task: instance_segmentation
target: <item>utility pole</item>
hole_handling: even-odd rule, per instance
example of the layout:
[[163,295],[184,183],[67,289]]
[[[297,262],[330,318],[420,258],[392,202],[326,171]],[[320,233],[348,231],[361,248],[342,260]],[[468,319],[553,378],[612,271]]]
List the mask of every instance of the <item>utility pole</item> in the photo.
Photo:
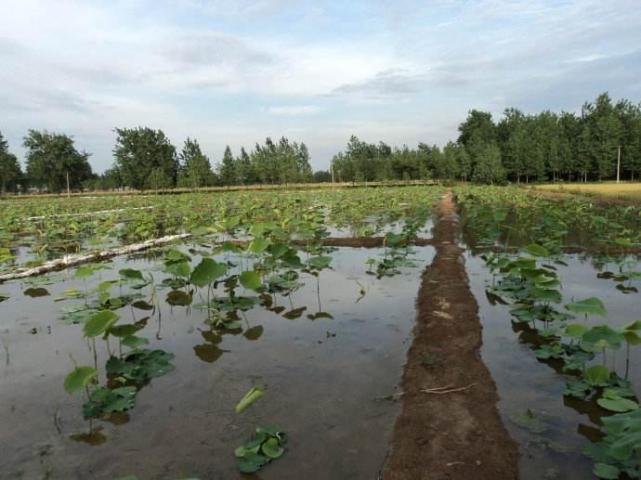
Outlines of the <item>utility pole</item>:
[[69,172],[67,169],[66,174],[67,191],[67,195],[69,199],[70,197],[70,185],[69,176]]
[[621,147],[619,144],[617,154],[617,170],[616,183],[620,183],[620,169],[621,151]]

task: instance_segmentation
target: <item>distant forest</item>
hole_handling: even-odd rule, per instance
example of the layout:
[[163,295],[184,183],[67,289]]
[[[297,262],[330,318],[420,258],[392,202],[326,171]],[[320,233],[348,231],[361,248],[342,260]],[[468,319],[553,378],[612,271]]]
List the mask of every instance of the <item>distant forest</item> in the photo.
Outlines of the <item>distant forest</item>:
[[620,153],[620,179],[633,180],[641,176],[641,104],[634,104],[627,100],[620,100],[615,105],[605,92],[598,97],[594,103],[584,103],[580,115],[566,112],[557,113],[546,111],[530,116],[514,108],[507,108],[497,124],[490,113],[476,110],[470,111],[466,120],[458,127],[459,136],[456,142],[450,142],[441,149],[437,146],[420,143],[417,148],[391,148],[384,143],[368,144],[352,136],[345,150],[333,157],[332,166],[336,179],[342,181],[367,181],[393,179],[414,179],[461,180],[482,183],[565,181],[597,181],[615,179],[618,157]]
[[210,160],[202,151],[197,140],[188,138],[179,151],[162,131],[145,127],[116,129],[117,137],[114,149],[114,166],[101,175],[94,174],[88,161],[90,154],[76,150],[72,137],[63,134],[30,130],[22,142],[26,152],[26,167],[24,171],[0,131],[0,188],[2,193],[24,191],[34,188],[41,191],[60,192],[69,188],[74,190],[145,189],[238,185],[341,181],[348,182],[427,179],[472,181],[478,183],[565,181],[598,181],[616,179],[618,164],[621,179],[634,180],[641,177],[641,106],[624,99],[614,103],[606,92],[592,102],[584,103],[580,114],[544,111],[537,114],[526,114],[515,108],[508,108],[497,123],[489,112],[471,110],[459,129],[457,142],[450,142],[443,147],[421,143],[415,148],[390,146],[382,142],[371,144],[352,136],[344,150],[333,157],[329,171],[312,171],[308,149],[304,143],[290,142],[285,136],[276,142],[269,138],[249,151],[242,147],[236,157],[228,146],[213,169]]

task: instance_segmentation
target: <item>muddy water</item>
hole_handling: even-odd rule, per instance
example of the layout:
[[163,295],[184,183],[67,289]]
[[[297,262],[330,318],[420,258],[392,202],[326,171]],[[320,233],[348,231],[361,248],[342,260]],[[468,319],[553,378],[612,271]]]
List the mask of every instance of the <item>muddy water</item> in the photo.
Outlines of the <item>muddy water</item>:
[[[416,248],[417,268],[403,270],[401,275],[379,280],[365,273],[365,260],[383,251],[345,248],[333,253],[333,269],[320,274],[320,307],[314,278],[306,278],[306,286],[278,302],[287,308],[308,307],[301,317],[292,321],[258,306],[245,314],[249,335],[217,335],[204,322],[205,312],[163,304],[161,321],[153,317],[139,335],[150,339],[149,348],[161,348],[174,354],[175,370],[141,388],[135,408],[117,422],[93,421],[92,445],[85,441],[89,425],[81,415],[82,395],[68,396],[62,388],[63,380],[75,363],[92,365],[92,356],[79,325],[65,325],[58,317],[63,306],[83,300],[54,301],[66,288],[86,288],[84,283],[58,273],[59,283],[37,286],[50,294],[33,298],[23,294],[29,285],[17,283],[0,285],[0,292],[11,295],[0,307],[0,479],[112,479],[135,473],[141,480],[195,477],[202,479],[239,479],[232,450],[249,439],[256,425],[275,425],[287,432],[290,438],[286,455],[252,478],[356,479],[375,478],[387,453],[387,442],[399,405],[381,399],[395,392],[399,382],[415,316],[414,302],[422,269],[434,257],[431,247]],[[241,415],[234,414],[234,406],[251,386],[263,386],[267,394]],[[121,309],[122,323],[143,317],[145,311]],[[116,278],[124,260],[118,260],[111,271],[99,273],[100,280]],[[155,270],[155,264],[142,260],[127,262],[127,267]],[[321,309],[334,317],[310,320],[306,315]],[[104,373],[105,350],[99,349],[99,365]]]
[[[538,360],[527,343],[527,335],[511,322],[508,307],[491,305],[486,298],[485,289],[492,281],[482,259],[468,254],[466,260],[471,289],[478,303],[483,329],[482,357],[491,372],[501,398],[498,406],[505,425],[514,439],[519,443],[521,452],[520,471],[522,480],[560,479],[573,480],[594,478],[591,460],[580,453],[582,449],[595,435],[599,415],[604,412],[587,403],[563,396],[566,379],[573,378],[556,372],[550,365]],[[575,255],[564,258],[568,267],[560,266],[558,271],[562,282],[564,303],[594,296],[603,301],[609,313],[608,318],[588,318],[588,323],[619,326],[641,318],[638,293],[624,294],[615,288],[617,284],[611,280],[596,278],[599,271],[590,260],[583,260]],[[637,395],[641,395],[641,348],[632,349],[630,378]],[[625,358],[623,350],[607,359],[608,367],[623,375]],[[527,428],[522,426],[523,414],[529,410],[538,421]],[[641,290],[641,282],[636,281],[631,284]],[[641,263],[634,268],[639,271]],[[611,264],[609,270],[615,271]]]

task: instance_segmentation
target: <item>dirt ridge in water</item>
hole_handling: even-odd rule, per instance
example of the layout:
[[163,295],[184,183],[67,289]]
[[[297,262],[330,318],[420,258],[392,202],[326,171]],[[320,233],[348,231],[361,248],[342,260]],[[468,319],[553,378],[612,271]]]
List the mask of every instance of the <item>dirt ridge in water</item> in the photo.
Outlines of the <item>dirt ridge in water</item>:
[[439,204],[439,217],[434,229],[434,242],[437,256],[423,274],[417,301],[417,321],[402,380],[402,411],[395,424],[389,455],[382,472],[384,480],[439,480],[446,479],[485,480],[518,479],[518,447],[503,425],[496,407],[498,397],[494,383],[480,356],[482,329],[478,316],[478,306],[470,290],[461,249],[456,242],[460,230],[453,195],[449,190]]

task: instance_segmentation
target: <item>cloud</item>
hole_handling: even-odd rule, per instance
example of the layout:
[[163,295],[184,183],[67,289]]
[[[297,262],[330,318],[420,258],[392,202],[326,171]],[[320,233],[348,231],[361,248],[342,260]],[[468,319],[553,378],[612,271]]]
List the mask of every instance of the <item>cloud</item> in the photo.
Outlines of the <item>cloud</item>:
[[242,18],[260,16],[267,16],[279,14],[285,9],[291,7],[295,2],[292,0],[236,0],[232,1],[224,0],[183,0],[182,4],[211,15],[216,15],[228,17],[238,17]]
[[81,97],[70,92],[60,89],[56,89],[34,88],[35,89],[24,89],[20,91],[20,95],[16,95],[0,97],[0,107],[10,110],[27,112],[32,115],[36,115],[40,112],[50,110],[65,111],[77,113],[87,112],[87,106],[85,100]]
[[342,85],[334,89],[331,93],[338,94],[361,94],[375,98],[390,96],[399,97],[414,94],[419,92],[424,88],[425,84],[426,76],[421,74],[412,74],[402,69],[390,69],[378,73],[373,77],[360,82]]
[[316,105],[287,105],[285,106],[273,106],[267,107],[266,111],[270,114],[274,115],[283,116],[295,116],[308,115],[317,113],[322,109]]
[[267,52],[250,46],[239,38],[217,32],[204,31],[196,32],[181,32],[178,36],[171,36],[168,41],[158,49],[172,62],[185,67],[196,66],[215,66],[227,64],[244,65],[268,65],[273,63],[275,59]]

